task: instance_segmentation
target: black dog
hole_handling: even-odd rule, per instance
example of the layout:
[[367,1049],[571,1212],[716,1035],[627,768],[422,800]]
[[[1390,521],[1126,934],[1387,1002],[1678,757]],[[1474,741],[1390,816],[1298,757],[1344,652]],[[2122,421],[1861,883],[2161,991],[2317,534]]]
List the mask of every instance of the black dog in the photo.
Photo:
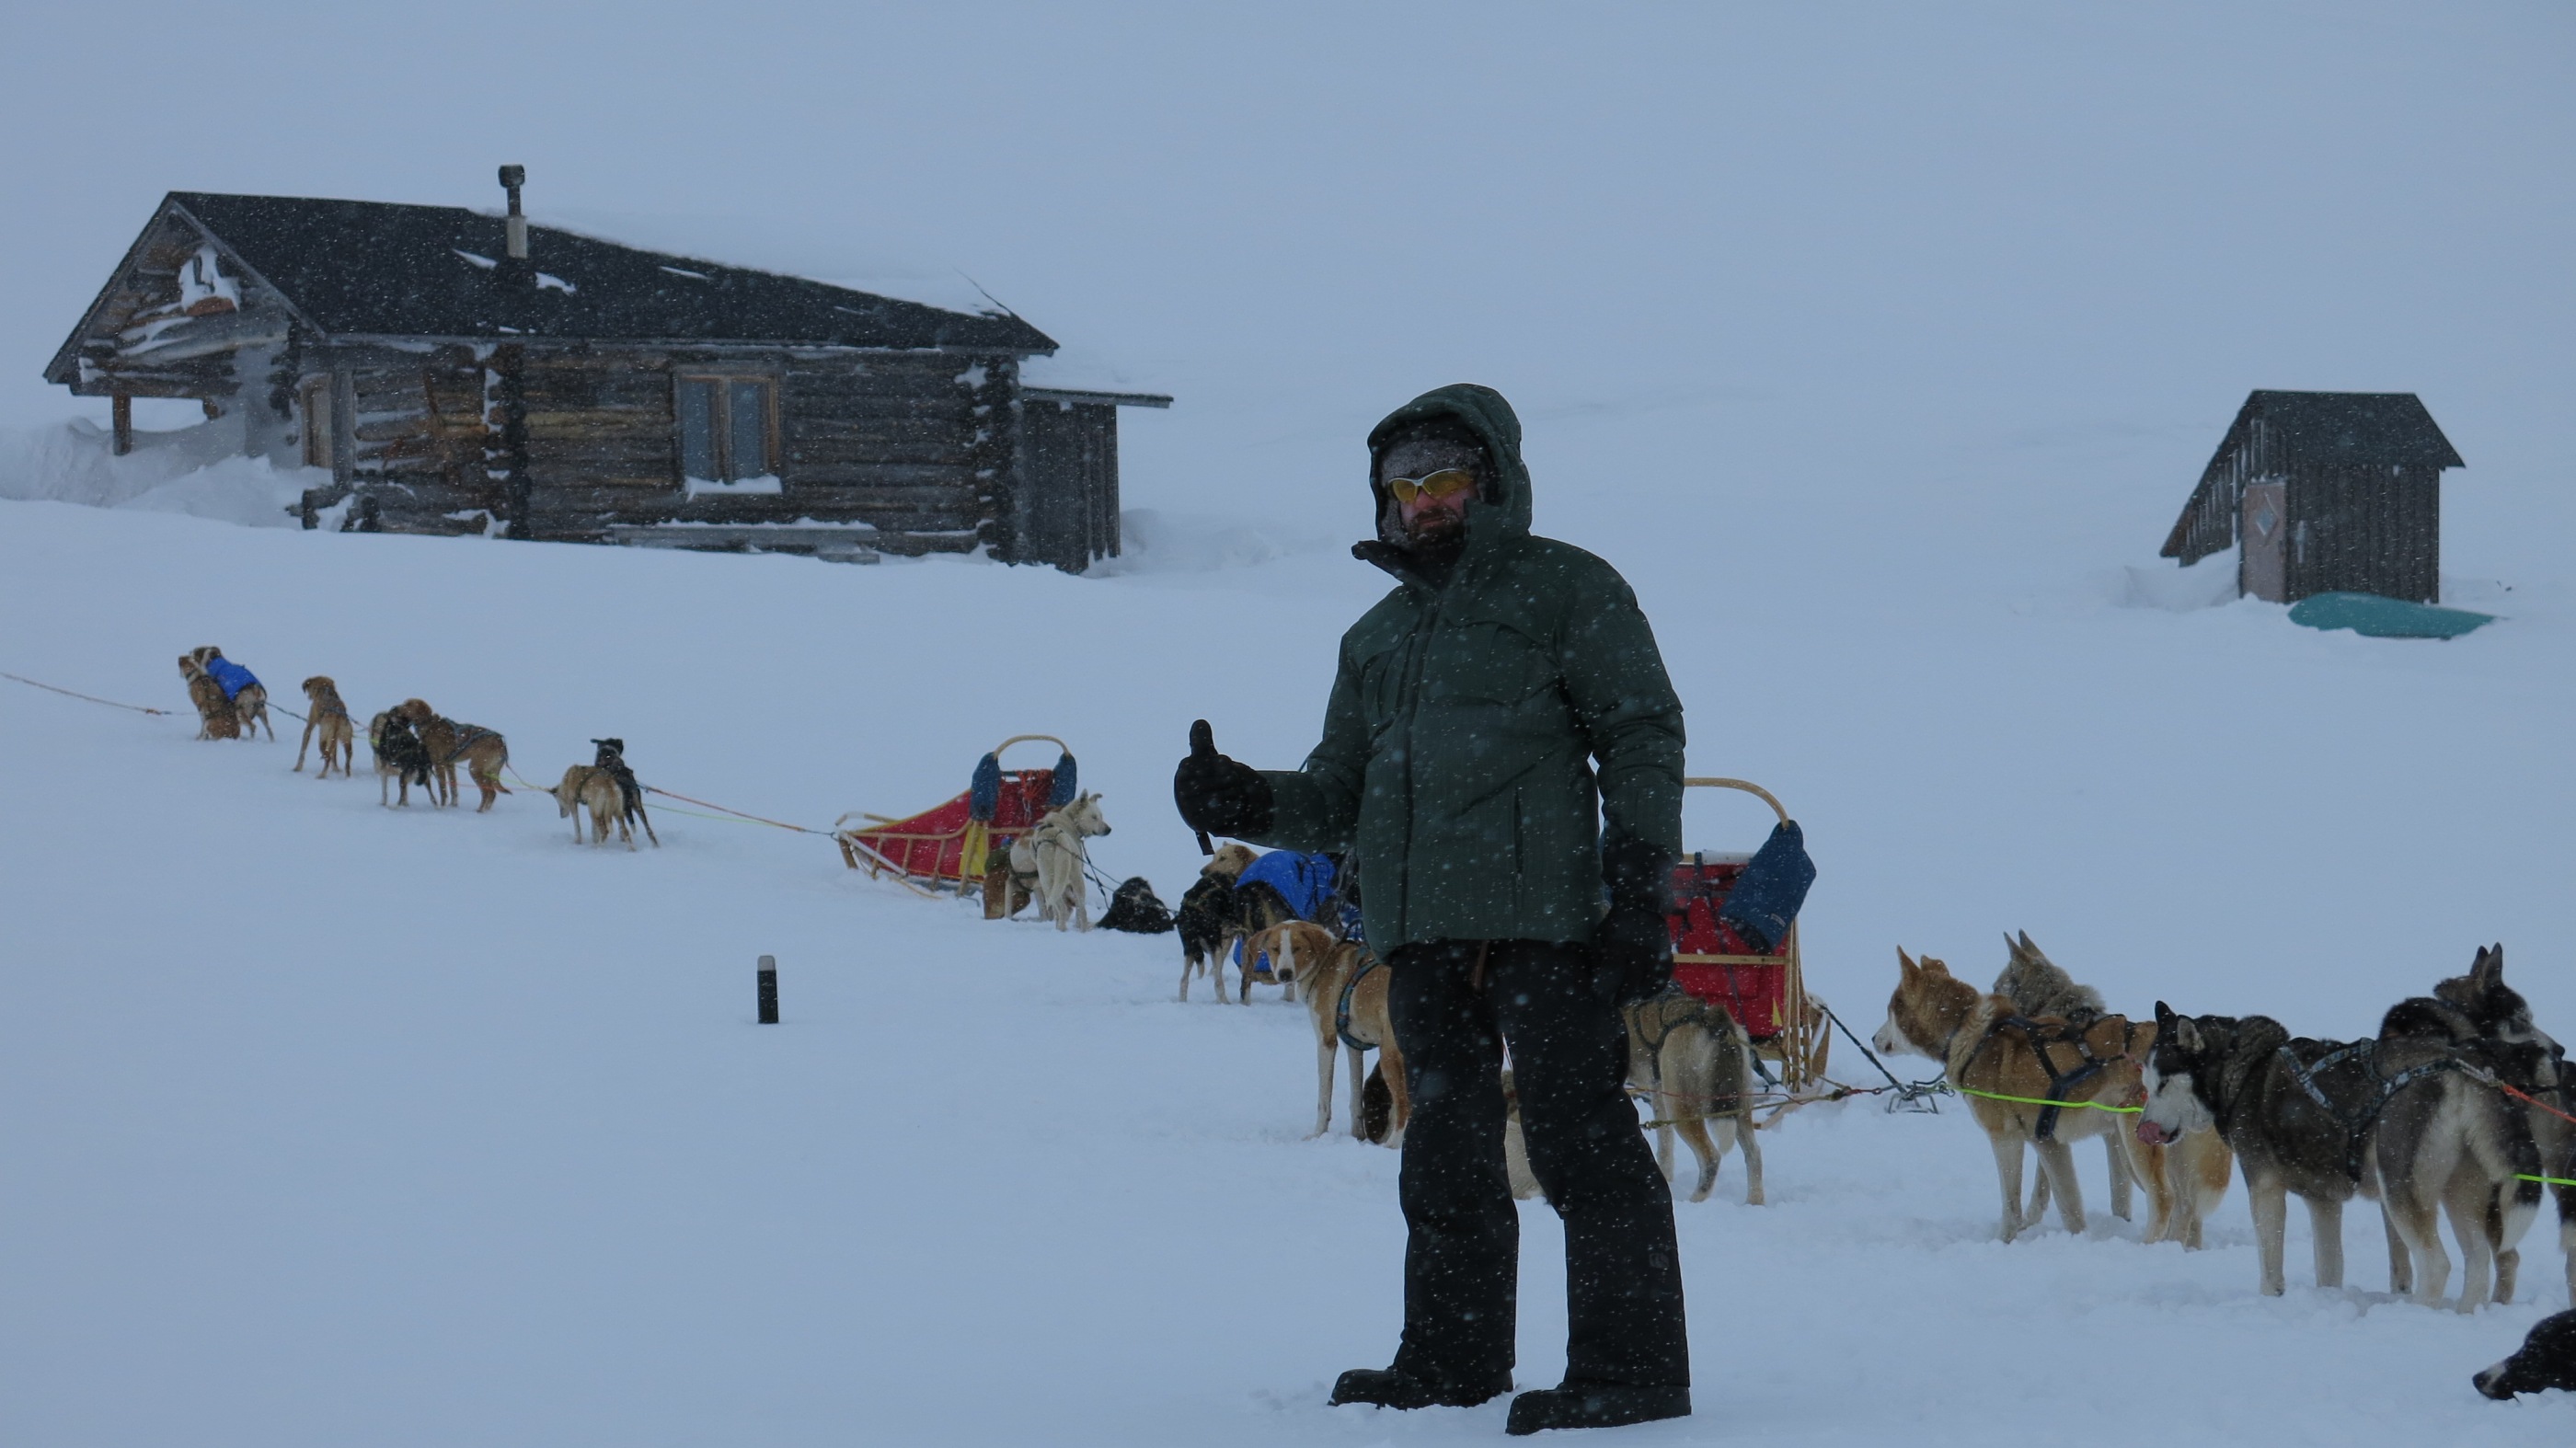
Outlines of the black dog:
[[623,759],[623,740],[619,738],[592,739],[596,748],[595,767],[609,773],[620,787],[625,819],[631,823],[641,823],[650,841],[658,848],[658,836],[654,833],[643,803],[643,789],[634,772]]
[[1130,878],[1115,889],[1108,908],[1098,923],[1102,929],[1145,934],[1165,933],[1174,929],[1174,918],[1142,876]]
[[399,714],[387,713],[371,742],[378,764],[380,783],[380,803],[384,803],[385,786],[389,783],[399,784],[402,803],[407,805],[408,790],[415,782],[428,791],[430,787],[431,756],[408,719]]
[[2522,1347],[2508,1358],[2472,1376],[2475,1389],[2494,1400],[2506,1400],[2522,1393],[2533,1393],[2553,1388],[2576,1389],[2576,1311],[2562,1311],[2537,1323],[2528,1334]]
[[1213,978],[1216,966],[1222,962],[1219,954],[1228,933],[1233,910],[1234,889],[1226,879],[1204,875],[1182,896],[1175,921],[1185,958],[1184,991],[1192,970],[1203,970]]

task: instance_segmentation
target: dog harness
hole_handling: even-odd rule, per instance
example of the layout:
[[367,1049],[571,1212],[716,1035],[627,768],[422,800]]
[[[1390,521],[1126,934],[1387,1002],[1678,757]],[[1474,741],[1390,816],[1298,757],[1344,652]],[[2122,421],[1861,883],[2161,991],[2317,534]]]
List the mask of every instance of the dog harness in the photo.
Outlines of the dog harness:
[[447,757],[450,761],[459,757],[469,748],[485,738],[499,738],[496,732],[480,726],[461,724],[451,720],[447,721],[456,734],[455,742]]
[[[2093,1054],[2083,1034],[2092,1021],[2069,1022],[2056,1026],[2019,1015],[1998,1020],[1997,1026],[2011,1026],[2021,1030],[2050,1081],[2035,1127],[2036,1141],[2053,1142],[2063,1104],[2071,1102],[2073,1092],[2105,1070],[2110,1062]],[[2060,1073],[2050,1055],[2051,1045],[2072,1045],[2082,1060],[2071,1070]]]
[[[2375,1066],[2375,1039],[2345,1044],[2325,1053],[2313,1063],[2303,1063],[2287,1042],[2278,1048],[2278,1055],[2304,1093],[2345,1131],[2346,1174],[2356,1181],[2360,1179],[2366,1136],[2390,1100],[2405,1087],[2446,1070],[2465,1069],[2466,1063],[2448,1054],[2402,1070],[2392,1077],[2379,1076]],[[2352,1112],[2343,1111],[2316,1083],[2316,1076],[2347,1061],[2359,1062],[2377,1088],[2374,1094]]]
[[1356,1039],[1351,1032],[1351,1018],[1354,994],[1359,982],[1370,972],[1380,968],[1381,963],[1373,956],[1364,956],[1358,969],[1354,971],[1341,990],[1335,1007],[1335,1029],[1342,1044],[1356,1054],[1371,1048],[1368,1044]]

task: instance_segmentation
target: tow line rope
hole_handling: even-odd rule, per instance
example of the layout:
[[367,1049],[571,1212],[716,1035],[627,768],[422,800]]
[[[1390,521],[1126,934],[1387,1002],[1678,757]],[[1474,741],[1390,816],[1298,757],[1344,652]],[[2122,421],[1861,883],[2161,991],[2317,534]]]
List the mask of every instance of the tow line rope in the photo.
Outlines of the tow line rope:
[[172,710],[133,705],[89,695],[11,673],[0,672],[0,677],[41,689],[79,699],[150,715],[163,716],[174,714]]
[[2515,1173],[2516,1179],[2550,1185],[2576,1187],[2576,1179],[2564,1178],[2538,1174]]
[[2144,1111],[2144,1106],[2118,1106],[2089,1101],[2066,1100],[2057,1101],[1991,1092],[1950,1084],[1948,1089],[1963,1095],[2019,1104],[2073,1108],[2093,1109],[2125,1114],[2138,1114]]
[[647,792],[680,800],[742,819],[795,832],[813,834],[828,834],[832,832],[785,823],[704,801],[645,784],[644,788]]

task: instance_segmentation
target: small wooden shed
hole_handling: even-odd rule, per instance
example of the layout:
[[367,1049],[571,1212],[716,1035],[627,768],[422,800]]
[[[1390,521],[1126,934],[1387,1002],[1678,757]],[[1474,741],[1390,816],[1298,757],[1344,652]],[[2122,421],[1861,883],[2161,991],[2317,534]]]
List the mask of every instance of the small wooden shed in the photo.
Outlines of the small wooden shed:
[[370,202],[178,192],[167,196],[45,372],[48,381],[115,402],[119,451],[130,445],[131,397],[199,399],[210,425],[238,429],[238,452],[328,471],[331,483],[306,493],[305,526],[718,548],[756,547],[852,559],[985,547],[1001,559],[1078,569],[1119,551],[1117,409],[1169,406],[1169,396],[1030,383],[1022,369],[1058,350],[1054,340],[1002,306],[967,312],[643,249],[526,223],[520,209],[520,168],[504,168],[508,213]]
[[2256,391],[2251,393],[2222,441],[2160,552],[2187,567],[2234,544],[2239,545],[2239,593],[2278,602],[2294,602],[2324,592],[2357,592],[2416,602],[2440,601],[2440,474],[2464,464],[2415,394]]

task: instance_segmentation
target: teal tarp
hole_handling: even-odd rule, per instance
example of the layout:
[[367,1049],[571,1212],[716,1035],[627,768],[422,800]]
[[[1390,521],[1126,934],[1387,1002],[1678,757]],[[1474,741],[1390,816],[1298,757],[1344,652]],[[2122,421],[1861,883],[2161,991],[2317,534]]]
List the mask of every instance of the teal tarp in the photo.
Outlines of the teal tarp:
[[2315,595],[2292,606],[2288,615],[2294,623],[2321,630],[2350,629],[2365,636],[2376,637],[2446,639],[2462,635],[2494,620],[2493,615],[2399,600],[2365,593],[2337,592]]

